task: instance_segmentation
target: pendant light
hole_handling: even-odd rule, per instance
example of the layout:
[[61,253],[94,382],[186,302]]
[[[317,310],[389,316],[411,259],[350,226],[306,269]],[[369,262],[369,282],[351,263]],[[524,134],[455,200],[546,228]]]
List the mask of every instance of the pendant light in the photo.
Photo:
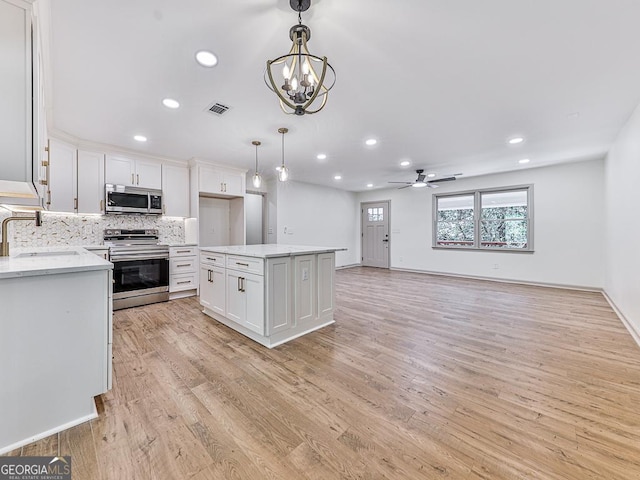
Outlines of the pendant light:
[[262,180],[261,176],[258,171],[258,146],[262,144],[261,143],[260,141],[255,140],[251,142],[253,143],[251,144],[255,146],[255,173],[254,173],[252,181],[254,188],[259,189],[261,186]]
[[[328,97],[328,93],[334,85],[336,80],[335,70],[328,62],[326,55],[322,57],[311,54],[308,49],[307,44],[311,36],[311,29],[302,23],[301,13],[309,9],[312,0],[290,0],[290,7],[298,13],[298,24],[290,27],[289,36],[293,43],[289,53],[278,57],[273,60],[268,60],[264,78],[268,88],[278,96],[281,108],[285,113],[299,115],[318,113],[325,105]],[[281,87],[274,77],[282,78],[284,83]]]
[[284,135],[288,132],[287,128],[282,127],[278,129],[278,132],[282,134],[282,163],[278,170],[278,180],[282,182],[286,182],[288,180],[289,174],[288,168],[285,166],[284,147]]

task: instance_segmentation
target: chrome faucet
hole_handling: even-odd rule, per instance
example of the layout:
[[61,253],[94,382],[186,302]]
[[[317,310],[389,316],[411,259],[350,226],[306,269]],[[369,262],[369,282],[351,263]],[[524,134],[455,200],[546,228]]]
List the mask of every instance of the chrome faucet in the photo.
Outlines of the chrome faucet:
[[2,227],[1,225],[2,232],[0,248],[0,257],[5,256],[9,256],[9,252],[8,233],[8,223],[15,220],[23,220],[30,221],[35,219],[36,226],[42,226],[42,220],[41,211],[35,211],[35,217],[27,216],[12,216],[7,218],[2,221]]

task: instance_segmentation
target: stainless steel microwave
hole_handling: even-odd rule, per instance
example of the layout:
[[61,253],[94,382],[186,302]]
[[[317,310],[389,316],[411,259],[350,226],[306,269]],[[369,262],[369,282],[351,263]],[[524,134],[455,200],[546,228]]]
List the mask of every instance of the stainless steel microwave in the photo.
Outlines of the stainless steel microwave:
[[162,190],[147,189],[122,185],[105,184],[105,196],[106,204],[105,213],[110,214],[162,214]]

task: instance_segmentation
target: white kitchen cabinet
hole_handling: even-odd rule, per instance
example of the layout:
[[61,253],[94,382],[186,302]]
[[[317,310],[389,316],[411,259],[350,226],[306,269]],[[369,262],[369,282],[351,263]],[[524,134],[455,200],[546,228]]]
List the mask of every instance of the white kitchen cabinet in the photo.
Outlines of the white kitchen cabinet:
[[163,164],[162,169],[163,212],[163,215],[179,217],[189,217],[189,197],[190,193],[189,186],[189,171],[188,167]]
[[33,69],[31,25],[32,15],[30,3],[0,0],[0,41],[2,61],[0,79],[0,129],[2,136],[0,143],[0,196],[26,195],[37,196],[33,180],[33,139],[32,116],[33,111],[32,96],[32,73]]
[[0,401],[2,417],[0,432],[0,455],[24,445],[97,417],[94,398],[111,388],[112,315],[111,304],[112,279],[111,264],[79,248],[72,248],[73,255],[44,255],[37,264],[17,258],[8,258],[0,278],[0,304],[2,308],[2,321],[0,325]]
[[50,150],[49,161],[49,184],[48,209],[55,212],[67,212],[72,213],[77,211],[77,151],[75,146],[56,140],[52,139],[49,146]]
[[253,274],[227,268],[226,275],[226,317],[231,320],[261,335],[265,334],[264,309],[264,281],[262,275]]
[[112,155],[107,155],[106,160],[105,178],[107,183],[119,185],[132,186],[160,190],[162,187],[162,167],[160,163],[150,160],[133,159],[127,157]]
[[196,246],[170,246],[169,269],[169,287],[170,299],[181,298],[196,295],[198,286],[198,254]]
[[77,213],[86,213],[99,214],[104,212],[105,184],[105,157],[104,153],[82,150],[77,150]]
[[231,197],[243,197],[245,194],[245,181],[246,183],[245,173],[242,171],[214,166],[208,166],[200,165],[198,178],[199,186],[199,190],[201,193]]
[[49,211],[75,213],[102,213],[104,209],[104,153],[78,150],[74,146],[52,138],[49,147],[49,174],[47,202]]
[[[246,246],[204,247],[200,249],[201,280],[200,301],[204,313],[261,344],[271,348],[278,345],[333,323],[334,301],[335,251],[341,249],[282,245],[250,245]],[[219,303],[224,293],[224,304]],[[219,277],[211,277],[215,271]],[[222,276],[224,281],[218,280]]]
[[224,260],[218,256],[205,254],[201,255],[200,268],[200,303],[206,308],[220,315],[225,315],[226,311],[226,278],[224,264]]

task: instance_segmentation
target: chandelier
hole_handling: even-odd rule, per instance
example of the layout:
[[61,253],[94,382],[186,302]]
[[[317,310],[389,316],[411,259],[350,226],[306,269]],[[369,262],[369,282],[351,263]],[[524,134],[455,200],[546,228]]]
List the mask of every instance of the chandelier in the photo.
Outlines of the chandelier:
[[[265,83],[278,96],[281,108],[285,113],[300,115],[317,113],[325,106],[329,91],[334,86],[336,79],[335,71],[326,58],[313,55],[308,50],[307,43],[311,37],[311,29],[302,23],[301,13],[310,7],[311,0],[290,0],[290,5],[293,10],[298,12],[298,24],[291,27],[289,36],[293,43],[289,53],[268,61],[265,73]],[[280,67],[284,83],[280,86],[276,85],[274,69]]]

